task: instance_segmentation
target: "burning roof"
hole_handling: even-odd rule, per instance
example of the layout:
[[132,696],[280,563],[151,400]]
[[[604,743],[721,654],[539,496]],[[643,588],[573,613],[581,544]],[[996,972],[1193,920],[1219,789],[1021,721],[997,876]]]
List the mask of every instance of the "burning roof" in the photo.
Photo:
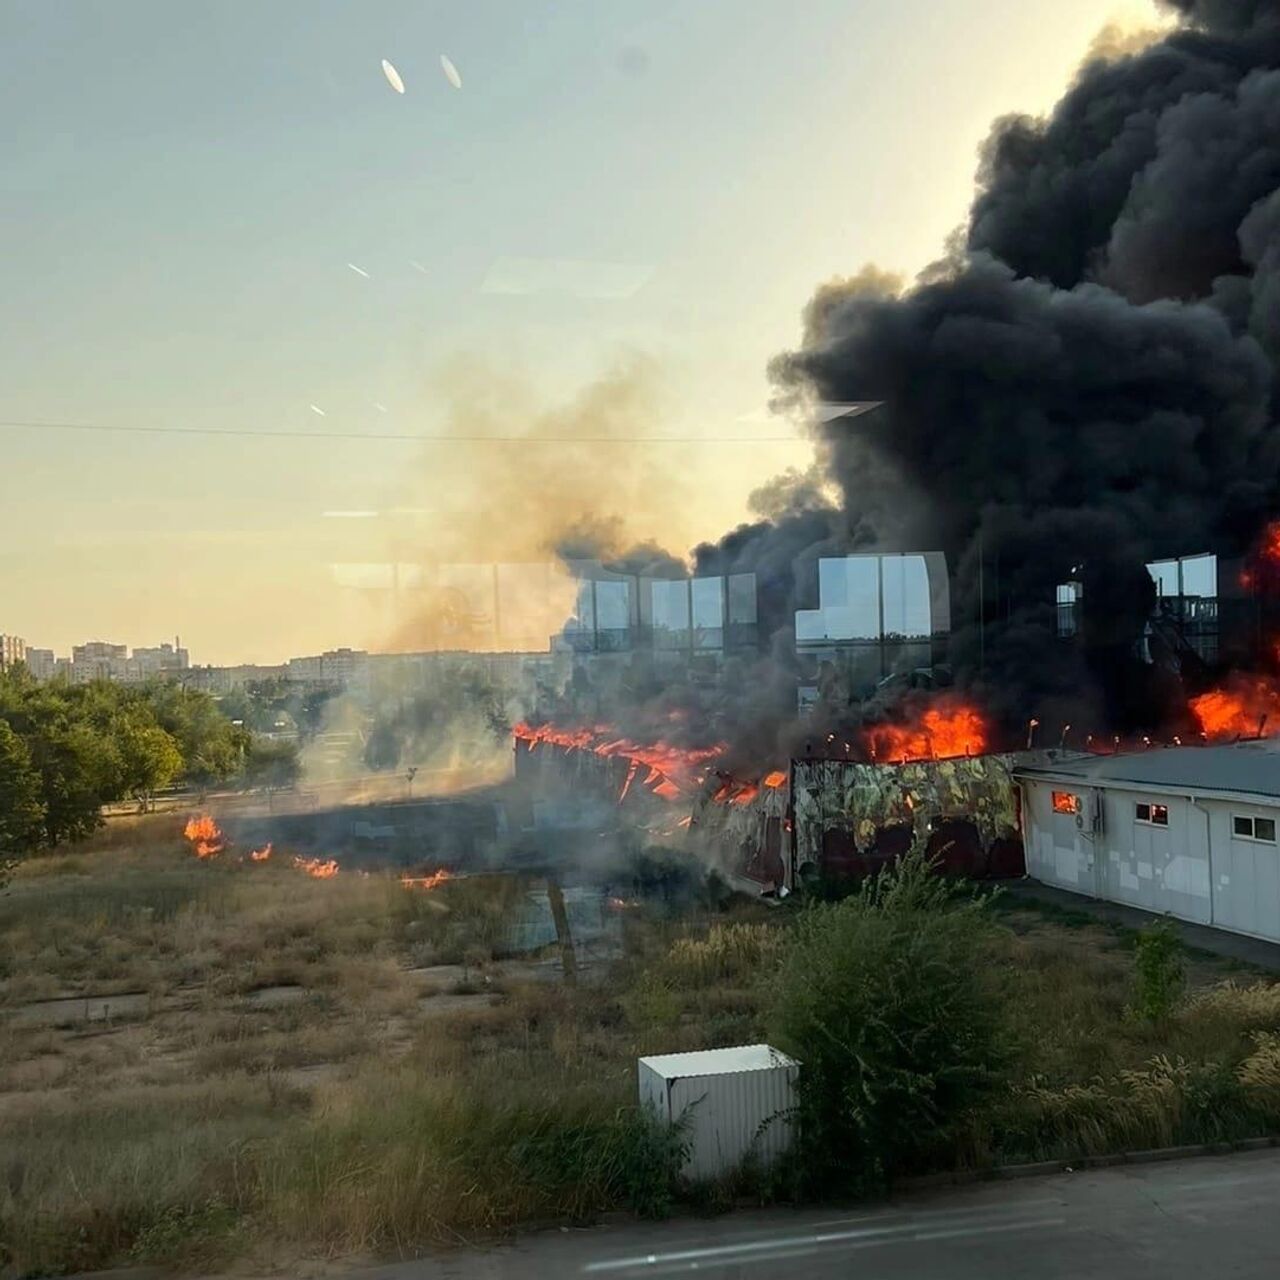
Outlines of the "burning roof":
[[523,722],[513,727],[514,739],[531,752],[545,743],[570,751],[578,751],[604,759],[618,759],[628,763],[618,800],[624,800],[636,783],[653,794],[669,800],[692,794],[705,780],[709,765],[722,756],[727,748],[724,744],[698,749],[681,748],[667,743],[640,744],[621,736],[608,726],[565,728],[547,724],[535,727]]

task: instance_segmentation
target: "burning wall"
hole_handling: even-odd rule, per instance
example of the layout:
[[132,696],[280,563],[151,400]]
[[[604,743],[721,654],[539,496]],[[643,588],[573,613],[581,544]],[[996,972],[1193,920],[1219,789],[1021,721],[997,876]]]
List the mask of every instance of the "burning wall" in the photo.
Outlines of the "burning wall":
[[724,752],[724,745],[689,750],[665,743],[641,744],[619,735],[607,725],[569,729],[550,725],[532,726],[521,722],[513,728],[516,779],[535,785],[549,785],[562,789],[567,784],[581,782],[598,795],[608,795],[620,805],[629,802],[635,805],[647,797],[667,802],[691,798],[704,783],[711,764]]
[[1020,875],[1023,867],[1017,796],[1011,772],[1014,755],[986,755],[891,764],[878,764],[836,759],[797,759],[791,762],[785,786],[753,788],[743,803],[723,803],[713,791],[701,797],[694,810],[690,839],[718,864],[763,886],[792,888],[812,873],[838,880],[865,876],[907,851],[918,839],[948,872],[978,878]]
[[1016,757],[1009,755],[987,755],[939,760],[914,761],[893,765],[874,765],[838,760],[806,760],[793,763],[794,873],[804,875],[807,868],[837,878],[870,873],[921,841],[947,871],[977,878],[1019,875],[1024,871],[1017,794],[1011,771]]
[[[1016,795],[1009,755],[975,755],[882,764],[832,759],[798,759],[753,781],[736,778],[716,770],[723,747],[684,753],[668,746],[644,747],[595,728],[573,729],[517,726],[515,742],[516,776],[534,792],[572,795],[580,806],[589,797],[659,837],[683,843],[730,876],[769,888],[793,887],[806,869],[839,878],[867,874],[921,840],[947,870],[972,876],[1017,875],[1023,870]],[[965,745],[982,748],[980,733]]]

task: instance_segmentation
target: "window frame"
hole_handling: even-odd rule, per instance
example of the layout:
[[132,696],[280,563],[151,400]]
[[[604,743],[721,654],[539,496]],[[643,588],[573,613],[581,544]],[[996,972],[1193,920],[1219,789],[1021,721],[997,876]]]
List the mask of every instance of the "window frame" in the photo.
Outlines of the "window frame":
[[[1170,827],[1168,805],[1152,801],[1135,802],[1135,812],[1134,821],[1139,824],[1166,830]],[[1143,817],[1140,813],[1142,809],[1147,809],[1147,816]],[[1163,815],[1163,820],[1157,819],[1156,815],[1157,811]]]
[[[1051,812],[1066,816],[1078,816],[1081,811],[1081,799],[1078,794],[1068,791],[1051,790]],[[1070,807],[1059,807],[1059,800],[1064,797],[1070,801]]]
[[[1277,843],[1276,834],[1276,818],[1259,818],[1255,816],[1232,813],[1232,827],[1231,838],[1275,847]],[[1257,835],[1257,825],[1259,821],[1269,823],[1273,833],[1270,838]],[[1241,833],[1236,826],[1241,823],[1249,823],[1249,834]]]

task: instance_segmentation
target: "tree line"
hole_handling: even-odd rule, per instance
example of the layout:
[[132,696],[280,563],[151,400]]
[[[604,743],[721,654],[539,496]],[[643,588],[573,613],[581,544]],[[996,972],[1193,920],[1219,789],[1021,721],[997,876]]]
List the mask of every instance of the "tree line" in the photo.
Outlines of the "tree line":
[[17,857],[89,835],[101,822],[101,805],[134,797],[145,804],[155,792],[181,781],[203,788],[215,785],[288,785],[297,778],[297,750],[289,743],[260,738],[227,716],[209,694],[162,681],[131,687],[101,680],[77,686],[64,680],[36,682],[22,665],[0,671],[0,860]]

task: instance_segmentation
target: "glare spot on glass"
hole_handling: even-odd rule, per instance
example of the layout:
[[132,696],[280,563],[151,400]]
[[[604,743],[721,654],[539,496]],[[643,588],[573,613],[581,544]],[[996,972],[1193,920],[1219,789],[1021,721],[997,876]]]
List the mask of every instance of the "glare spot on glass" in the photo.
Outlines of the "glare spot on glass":
[[406,91],[404,83],[398,71],[390,61],[383,59],[381,64],[384,75],[390,86],[399,94],[403,95]]

